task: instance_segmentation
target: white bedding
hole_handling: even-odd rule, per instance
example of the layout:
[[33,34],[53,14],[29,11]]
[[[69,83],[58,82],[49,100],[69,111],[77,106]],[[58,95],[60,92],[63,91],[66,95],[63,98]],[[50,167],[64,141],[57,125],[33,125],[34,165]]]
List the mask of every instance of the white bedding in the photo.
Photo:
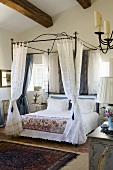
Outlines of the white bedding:
[[70,111],[55,111],[48,109],[44,109],[46,110],[42,110],[34,113],[30,113],[29,115],[36,115],[40,116],[53,117],[61,117],[64,118],[62,117],[69,118],[71,115]]
[[85,129],[86,135],[96,128],[98,127],[99,123],[99,114],[96,112],[89,112],[91,113],[83,114],[82,113],[82,117]]
[[[51,133],[39,131],[34,130],[24,129],[20,134],[20,136],[24,136],[36,138],[40,138],[45,139],[59,141],[59,142],[61,141],[66,141],[67,142],[69,141],[65,139],[65,140],[63,138],[63,134]],[[81,113],[83,121],[86,135],[97,127],[98,127],[98,121],[99,117],[98,113],[94,112],[90,113],[82,114]],[[41,116],[52,117],[69,118],[71,117],[71,115],[70,111],[60,111],[62,112],[54,111],[54,112],[51,110],[46,109],[46,110],[39,111],[34,113],[30,113],[30,115],[36,115]],[[76,124],[75,127],[76,129]]]

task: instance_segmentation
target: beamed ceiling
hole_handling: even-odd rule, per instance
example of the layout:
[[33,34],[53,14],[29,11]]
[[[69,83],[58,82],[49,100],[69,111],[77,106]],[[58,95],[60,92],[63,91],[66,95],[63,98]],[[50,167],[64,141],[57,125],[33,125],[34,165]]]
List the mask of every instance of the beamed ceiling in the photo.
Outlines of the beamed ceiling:
[[[25,16],[26,16],[36,22],[47,28],[52,26],[53,24],[52,17],[50,16],[46,13],[40,9],[39,10],[38,6],[36,6],[30,3],[29,1],[25,0],[0,0],[0,2],[9,7],[17,11]],[[85,9],[91,6],[91,0],[76,0],[82,7],[83,8]]]

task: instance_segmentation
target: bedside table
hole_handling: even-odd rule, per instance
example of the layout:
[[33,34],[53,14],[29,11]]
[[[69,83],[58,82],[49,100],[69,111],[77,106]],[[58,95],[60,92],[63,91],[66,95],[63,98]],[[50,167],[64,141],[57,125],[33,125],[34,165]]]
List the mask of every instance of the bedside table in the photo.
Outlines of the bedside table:
[[42,110],[43,110],[47,108],[47,104],[45,103],[40,103],[42,104],[36,103],[31,103],[29,106],[30,113],[36,112]]

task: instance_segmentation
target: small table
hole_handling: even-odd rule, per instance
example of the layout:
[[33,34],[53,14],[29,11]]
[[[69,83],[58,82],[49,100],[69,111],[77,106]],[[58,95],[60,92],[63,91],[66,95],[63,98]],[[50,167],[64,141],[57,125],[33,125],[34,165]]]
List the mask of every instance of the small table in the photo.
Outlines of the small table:
[[[99,158],[105,149],[108,145],[113,146],[113,135],[106,134],[102,132],[101,131],[101,127],[98,127],[95,131],[88,135],[89,141],[89,170],[97,170],[97,167]],[[108,160],[105,161],[107,161],[110,162],[105,165],[105,170],[113,170],[113,150],[110,155],[109,153],[109,157]]]
[[31,113],[34,112],[46,109],[47,107],[47,103],[32,103],[29,105],[29,109]]

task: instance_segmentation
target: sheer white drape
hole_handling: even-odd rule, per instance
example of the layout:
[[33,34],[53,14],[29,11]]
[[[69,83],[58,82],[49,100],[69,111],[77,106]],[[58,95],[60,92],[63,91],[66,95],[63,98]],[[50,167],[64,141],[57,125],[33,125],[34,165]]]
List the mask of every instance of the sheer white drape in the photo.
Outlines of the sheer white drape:
[[43,72],[43,87],[41,88],[45,89],[46,92],[48,92],[48,87],[49,73],[49,58],[47,54],[45,52],[42,56]]
[[[75,72],[73,56],[73,45],[72,40],[59,40],[61,41],[57,41],[57,46],[59,55],[59,59],[60,63],[62,77],[64,89],[65,93],[69,100],[70,98],[72,102],[72,107],[71,111],[73,115],[74,112],[74,119],[73,121],[71,117],[67,124],[64,134],[64,137],[65,141],[70,142],[73,144],[80,144],[85,143],[86,139],[86,137],[82,120],[81,116],[77,103],[76,85],[75,84]],[[76,128],[73,127],[77,126],[76,127]]]
[[43,54],[42,56],[43,72],[43,87],[47,93],[48,91],[48,82],[49,84],[49,92],[59,93],[59,82],[58,67],[58,54],[51,54],[48,56],[47,54]]
[[75,68],[76,82],[76,91],[77,97],[79,95],[80,83],[81,70],[82,64],[82,58],[83,50],[83,46],[82,42],[78,41],[77,42],[77,49],[75,63]]
[[90,51],[89,54],[88,69],[88,93],[91,94],[97,94],[99,82],[100,80],[101,73],[102,69],[101,71],[102,59],[100,53],[100,51],[98,50],[96,51]]
[[11,98],[10,105],[8,110],[8,114],[6,124],[5,130],[7,135],[13,135],[21,131],[22,130],[22,126],[20,116],[20,114],[17,107],[16,101],[20,96],[22,93],[23,84],[25,69],[26,56],[27,52],[27,48],[26,46],[25,48],[23,43],[18,45],[16,44],[13,45],[13,61],[12,65],[11,80]]
[[49,91],[55,93],[59,93],[59,80],[58,65],[58,54],[53,54],[55,53],[49,55]]

